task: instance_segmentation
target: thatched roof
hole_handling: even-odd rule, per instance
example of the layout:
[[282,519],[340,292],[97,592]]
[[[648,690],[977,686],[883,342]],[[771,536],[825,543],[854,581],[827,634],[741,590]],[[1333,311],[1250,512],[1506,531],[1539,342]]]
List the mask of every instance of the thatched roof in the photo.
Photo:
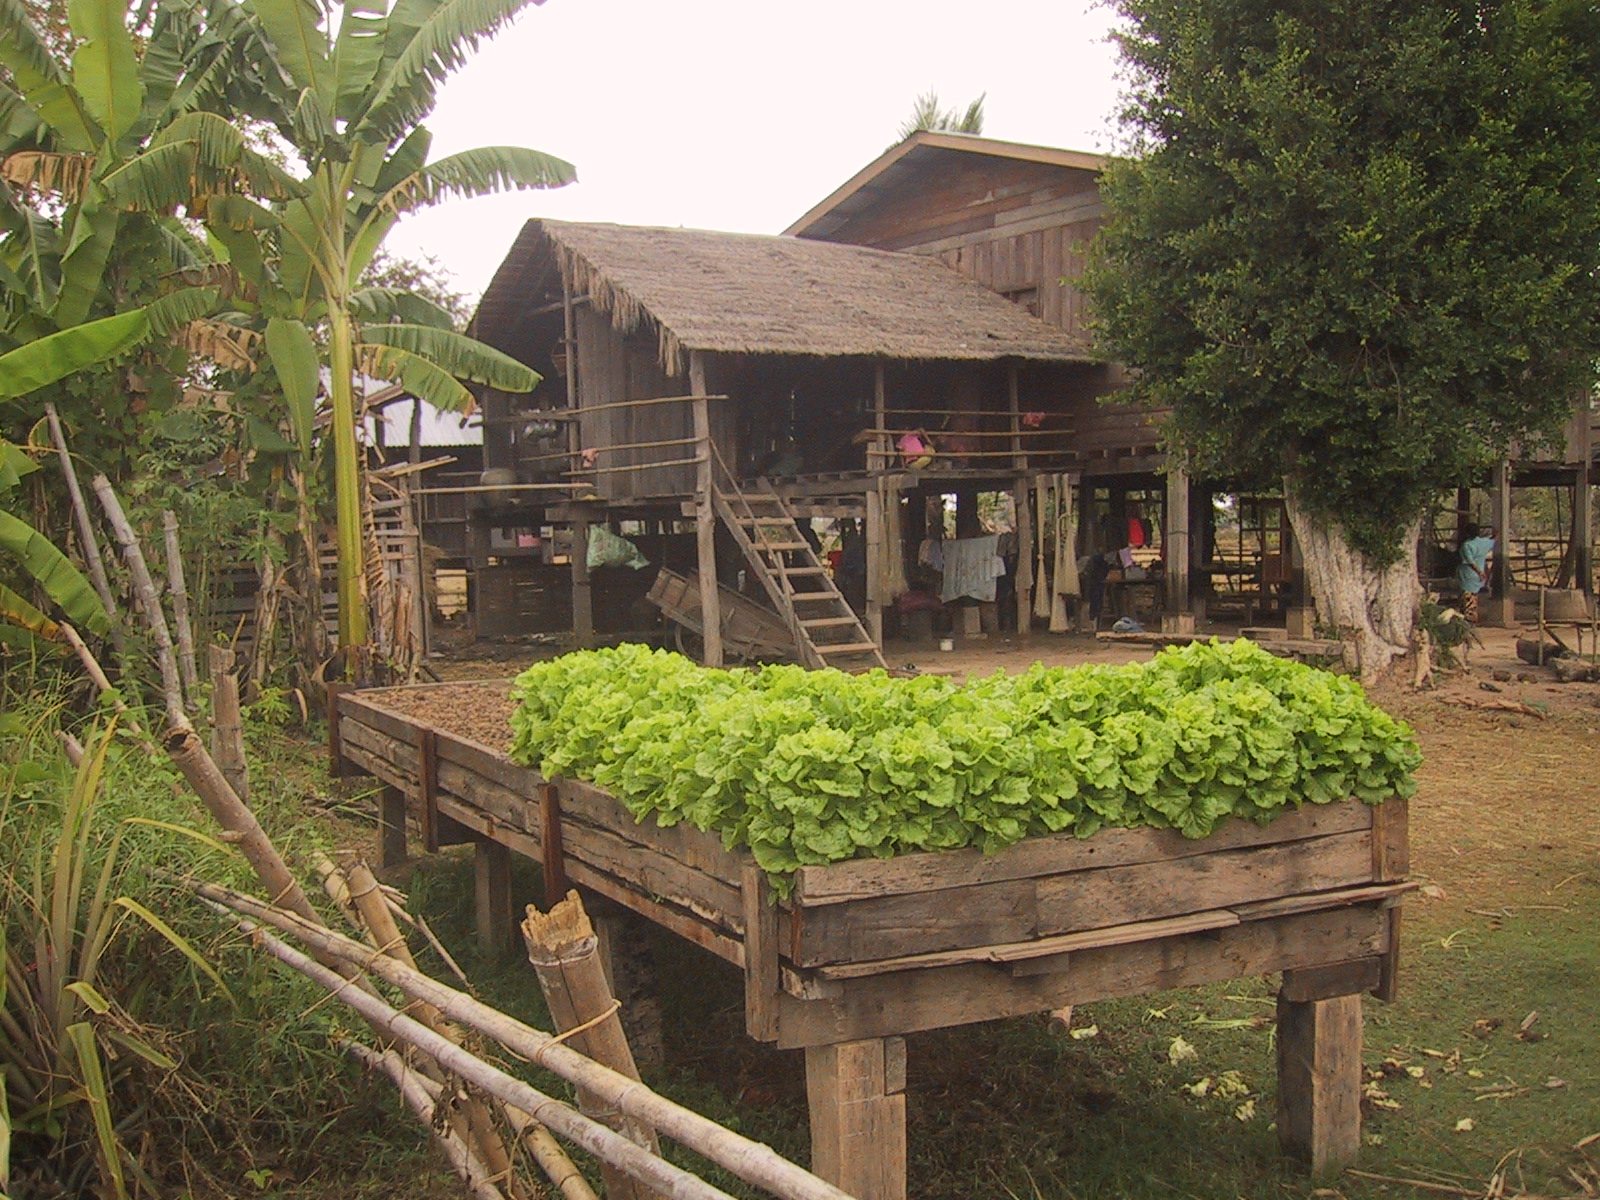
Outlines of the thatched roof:
[[624,332],[654,327],[662,362],[669,374],[681,374],[688,350],[742,354],[980,361],[1010,358],[1062,362],[1092,361],[1083,344],[934,259],[787,237],[535,220],[527,222],[484,297],[475,320],[476,336],[513,353],[519,349],[521,314],[540,304],[553,260],[576,294],[584,294]]

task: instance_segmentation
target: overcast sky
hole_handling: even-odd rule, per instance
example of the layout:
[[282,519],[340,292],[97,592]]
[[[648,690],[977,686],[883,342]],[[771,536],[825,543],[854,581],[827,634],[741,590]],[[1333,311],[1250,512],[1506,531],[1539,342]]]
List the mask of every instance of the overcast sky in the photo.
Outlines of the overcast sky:
[[481,294],[525,219],[535,217],[777,233],[888,148],[919,93],[933,88],[947,108],[986,94],[986,136],[1093,152],[1113,149],[1118,66],[1107,33],[1115,17],[1095,0],[816,0],[803,4],[752,0],[546,0],[481,48],[444,88],[429,127],[436,133],[432,158],[483,144],[523,145],[565,158],[576,166],[580,182],[560,190],[456,201],[403,220],[385,243],[397,254],[431,253],[453,272],[460,290]]

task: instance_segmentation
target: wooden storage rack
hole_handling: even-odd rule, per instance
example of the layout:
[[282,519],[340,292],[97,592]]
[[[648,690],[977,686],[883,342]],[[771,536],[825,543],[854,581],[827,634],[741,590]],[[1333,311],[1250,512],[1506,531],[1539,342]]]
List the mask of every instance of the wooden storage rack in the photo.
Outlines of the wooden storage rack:
[[507,874],[512,850],[543,863],[547,890],[557,895],[570,883],[599,893],[743,969],[747,1031],[756,1039],[806,1051],[814,1169],[865,1200],[905,1197],[904,1034],[1237,977],[1284,972],[1278,1003],[1279,1136],[1284,1149],[1321,1169],[1353,1161],[1359,1145],[1361,994],[1393,997],[1408,860],[1406,803],[1307,805],[1264,827],[1235,820],[1200,842],[1158,829],[1107,830],[1085,841],[1066,834],[1030,839],[990,856],[971,849],[801,868],[789,899],[777,902],[751,857],[692,827],[640,823],[608,792],[578,781],[549,782],[500,751],[384,706],[385,690],[333,695],[330,747],[336,768],[353,767],[382,781],[385,861],[405,857],[405,817],[413,816],[429,848],[466,841],[477,843],[479,933],[489,943],[507,944],[513,926]]

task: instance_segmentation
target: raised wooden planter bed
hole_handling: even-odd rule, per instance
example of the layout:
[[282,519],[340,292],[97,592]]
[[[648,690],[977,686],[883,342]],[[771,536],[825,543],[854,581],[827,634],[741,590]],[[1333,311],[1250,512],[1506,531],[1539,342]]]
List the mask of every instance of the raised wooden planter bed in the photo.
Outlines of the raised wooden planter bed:
[[1408,868],[1405,803],[1309,805],[1265,827],[1234,821],[1200,842],[1158,830],[1107,830],[1085,841],[1067,835],[1030,839],[992,856],[967,850],[801,868],[790,899],[776,903],[751,857],[692,827],[641,824],[607,792],[576,780],[551,783],[492,748],[396,710],[392,690],[338,695],[331,731],[333,757],[384,781],[385,859],[404,857],[405,814],[413,815],[428,846],[472,840],[478,845],[479,936],[502,945],[512,932],[506,854],[512,850],[541,862],[552,897],[572,883],[607,897],[744,969],[747,1030],[755,1039],[806,1049],[815,1170],[866,1200],[905,1196],[903,1034],[1243,976],[1282,972],[1278,1041],[1280,1141],[1318,1169],[1354,1160],[1359,1141],[1361,993],[1393,996],[1399,943],[1399,906]]

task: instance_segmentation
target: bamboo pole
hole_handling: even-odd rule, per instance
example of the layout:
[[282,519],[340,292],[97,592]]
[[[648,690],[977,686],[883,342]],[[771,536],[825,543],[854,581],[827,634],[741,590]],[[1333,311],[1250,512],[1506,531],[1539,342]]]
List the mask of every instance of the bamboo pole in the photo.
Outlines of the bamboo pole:
[[124,635],[91,518],[66,444],[63,427],[53,403],[47,401],[45,408],[47,420],[71,501],[87,570],[91,581],[105,608],[110,624],[110,636],[120,658],[125,655]]
[[176,726],[188,724],[183,702],[182,686],[174,654],[172,640],[156,589],[137,536],[126,516],[108,478],[102,474],[94,477],[92,486],[120,544],[133,581],[136,595],[155,643],[158,663],[162,676],[169,721]]
[[113,708],[123,720],[129,730],[136,735],[142,735],[142,729],[107,677],[102,667],[76,630],[68,622],[63,621],[58,624],[64,638],[72,648],[89,677],[101,693],[111,697]]
[[176,629],[180,671],[183,684],[190,706],[195,703],[198,690],[198,680],[195,645],[189,611],[189,599],[182,559],[177,516],[170,510],[163,510],[163,526],[167,571],[168,590],[172,598],[173,616]]
[[376,997],[353,988],[349,981],[273,936],[248,918],[234,918],[262,949],[343,1001],[373,1026],[435,1058],[441,1066],[526,1113],[594,1155],[618,1165],[671,1200],[734,1200],[726,1193],[671,1164],[652,1155],[623,1136],[581,1114],[573,1108],[500,1071]]
[[769,1147],[746,1138],[649,1090],[646,1086],[586,1058],[550,1034],[525,1025],[474,998],[382,956],[362,944],[226,887],[202,882],[191,887],[201,897],[294,935],[309,947],[365,968],[411,997],[432,1002],[443,1014],[499,1041],[510,1050],[574,1084],[589,1088],[618,1110],[728,1169],[733,1174],[785,1200],[852,1200],[847,1194],[783,1158]]
[[[576,1048],[588,1057],[632,1079],[641,1078],[618,1016],[618,1009],[604,971],[596,935],[577,893],[571,891],[545,915],[530,905],[522,929],[529,956],[558,1032],[571,1037]],[[653,1131],[623,1116],[588,1089],[580,1088],[577,1097],[579,1110],[610,1126],[657,1155],[661,1151]],[[613,1167],[601,1167],[608,1200],[649,1200],[651,1195]]]
[[476,1200],[505,1200],[503,1193],[489,1181],[496,1176],[494,1171],[467,1146],[453,1127],[436,1122],[435,1116],[438,1098],[443,1092],[442,1086],[412,1070],[394,1050],[376,1051],[359,1043],[345,1042],[343,1048],[370,1070],[383,1072],[395,1083],[406,1103],[433,1135],[459,1177]]
[[248,804],[251,796],[242,725],[238,680],[233,671],[235,656],[231,649],[220,646],[210,646],[208,665],[212,690],[212,721],[211,752],[226,779],[242,803]]
[[[397,902],[390,897],[365,863],[357,862],[344,872],[324,854],[316,855],[312,865],[324,881],[324,888],[356,926],[364,930],[379,951],[414,969],[417,965],[394,918]],[[564,1200],[598,1200],[563,1148],[545,1128],[521,1111],[502,1106],[500,1111]],[[472,1137],[480,1146],[482,1157],[494,1177],[510,1179],[511,1157],[481,1101],[472,1094],[463,1106]],[[459,1044],[462,1036],[433,1006],[418,1000],[404,1011],[422,1020],[431,1029]],[[514,1183],[513,1192],[526,1195],[526,1189]]]

